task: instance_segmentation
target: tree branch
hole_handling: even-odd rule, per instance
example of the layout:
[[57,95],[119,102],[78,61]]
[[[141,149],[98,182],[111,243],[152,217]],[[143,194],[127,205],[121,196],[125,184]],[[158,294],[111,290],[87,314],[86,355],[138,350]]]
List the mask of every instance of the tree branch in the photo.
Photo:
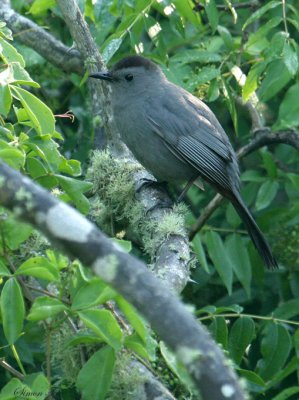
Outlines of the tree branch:
[[95,274],[113,287],[142,313],[160,337],[185,365],[198,389],[202,393],[203,399],[224,400],[244,400],[245,398],[234,372],[230,368],[222,352],[212,339],[206,329],[198,323],[185,307],[146,267],[141,261],[126,253],[74,209],[51,196],[48,192],[3,163],[0,163],[1,184],[0,189],[0,204],[12,211],[19,218],[30,223],[46,235],[54,245],[86,265],[91,267]]
[[22,16],[13,10],[9,0],[2,0],[0,6],[0,19],[5,21],[7,25],[12,31],[15,37],[22,43],[33,49],[45,58],[45,59],[58,68],[66,72],[74,72],[80,75],[84,74],[83,62],[78,51],[77,50],[66,46],[42,28],[29,19]]

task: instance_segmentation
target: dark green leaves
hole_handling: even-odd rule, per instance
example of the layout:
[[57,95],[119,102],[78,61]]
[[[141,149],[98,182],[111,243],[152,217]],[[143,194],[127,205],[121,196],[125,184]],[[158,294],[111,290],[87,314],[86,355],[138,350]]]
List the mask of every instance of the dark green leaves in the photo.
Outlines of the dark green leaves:
[[260,210],[265,208],[269,206],[269,205],[273,200],[277,193],[279,186],[278,182],[276,181],[267,180],[267,181],[262,184],[258,192],[256,202],[256,206],[257,210]]
[[77,313],[86,326],[92,330],[101,338],[108,344],[116,350],[120,349],[122,342],[122,332],[118,324],[115,319],[109,311],[105,310],[88,310]]
[[12,86],[13,91],[22,104],[28,116],[34,127],[39,134],[53,134],[55,129],[55,120],[53,114],[49,108],[41,101],[36,97],[27,91],[19,87]]
[[242,29],[245,30],[247,26],[260,18],[267,12],[272,9],[278,6],[281,6],[281,2],[279,1],[270,1],[270,2],[261,7],[257,8],[259,9],[253,13],[247,20],[244,24]]
[[288,331],[284,326],[271,323],[267,325],[267,328],[262,343],[261,351],[263,356],[259,366],[258,373],[266,380],[270,378],[277,372],[282,369],[287,359],[291,349],[291,340],[290,335]]
[[232,264],[228,255],[226,251],[223,243],[220,237],[217,233],[210,231],[205,236],[205,242],[207,246],[209,253],[215,267],[221,278],[229,293],[231,293],[232,287],[233,271]]
[[21,334],[23,327],[23,323],[25,315],[25,309],[24,302],[22,294],[21,289],[18,282],[15,278],[11,278],[6,281],[3,287],[1,294],[1,311],[3,328],[5,336],[9,344],[12,345],[15,343]]
[[286,93],[281,103],[277,120],[275,126],[276,129],[291,128],[299,125],[299,100],[298,102],[299,94],[299,83],[296,83],[290,87]]
[[219,14],[214,0],[205,0],[205,8],[208,18],[210,24],[212,28],[213,33],[214,32],[216,31],[219,19]]
[[230,355],[236,364],[240,364],[244,353],[247,347],[252,341],[255,335],[255,328],[254,323],[252,319],[247,317],[241,317],[235,321],[230,331],[228,348],[229,348]]
[[55,317],[58,314],[62,312],[67,310],[67,308],[60,300],[53,298],[44,296],[42,297],[38,297],[34,302],[32,306],[29,314],[27,318],[31,321],[35,321],[44,320],[51,317]]
[[5,86],[0,85],[0,113],[5,116],[7,116],[8,112],[10,111],[12,100],[12,98],[9,86],[7,85],[3,85]]
[[111,383],[115,360],[115,355],[114,351],[111,347],[107,346],[92,355],[83,367],[80,372],[78,376],[76,384],[78,389],[82,394],[83,400],[104,400]]

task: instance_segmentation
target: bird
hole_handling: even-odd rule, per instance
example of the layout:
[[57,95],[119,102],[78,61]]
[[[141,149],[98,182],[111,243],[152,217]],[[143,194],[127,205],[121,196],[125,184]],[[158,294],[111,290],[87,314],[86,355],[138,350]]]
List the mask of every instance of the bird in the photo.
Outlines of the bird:
[[267,267],[271,269],[277,268],[278,264],[264,235],[258,226],[253,216],[241,196],[240,189],[240,174],[236,154],[227,135],[211,109],[201,100],[184,89],[168,80],[160,66],[149,59],[139,55],[132,55],[123,58],[112,66],[111,69],[94,73],[89,77],[106,81],[111,86],[111,101],[115,122],[123,141],[142,165],[153,174],[158,181],[175,182],[188,182],[189,186],[199,178],[209,183],[217,192],[230,201],[242,220],[259,254]]

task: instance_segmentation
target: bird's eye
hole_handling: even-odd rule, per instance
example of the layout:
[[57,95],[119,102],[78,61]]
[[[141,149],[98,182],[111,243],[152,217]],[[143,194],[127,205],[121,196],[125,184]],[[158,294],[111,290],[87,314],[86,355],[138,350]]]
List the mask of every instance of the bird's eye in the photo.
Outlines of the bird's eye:
[[131,74],[127,74],[125,77],[126,80],[128,81],[132,81],[133,79],[133,75]]

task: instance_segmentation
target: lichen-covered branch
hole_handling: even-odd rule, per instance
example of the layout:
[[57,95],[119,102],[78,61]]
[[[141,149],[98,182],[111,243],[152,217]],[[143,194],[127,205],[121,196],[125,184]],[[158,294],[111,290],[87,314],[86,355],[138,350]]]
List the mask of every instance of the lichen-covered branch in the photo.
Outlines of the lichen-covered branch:
[[46,191],[5,164],[0,162],[0,201],[1,205],[8,208],[19,218],[31,224],[45,234],[53,244],[73,257],[77,258],[86,265],[91,267],[95,274],[113,287],[140,311],[150,323],[159,336],[175,353],[179,359],[183,362],[204,399],[225,400],[241,400],[245,399],[243,392],[233,371],[229,366],[223,354],[204,327],[199,324],[175,295],[170,292],[163,283],[152,274],[141,261],[124,252],[90,222],[68,205],[57,200]]
[[17,40],[33,49],[41,55],[53,65],[62,70],[69,73],[74,72],[83,75],[84,73],[83,62],[78,51],[78,50],[66,46],[52,35],[29,19],[19,14],[12,9],[9,0],[2,0],[0,4],[0,20],[3,20],[12,31]]
[[[160,242],[153,260],[155,263],[154,268],[157,274],[169,282],[176,290],[181,291],[188,280],[189,270],[188,266],[189,254],[188,238],[185,231],[185,237],[174,235],[165,235],[165,240]],[[144,171],[131,176],[135,183],[135,187],[140,187],[140,182],[145,176],[149,177],[147,172],[139,166],[127,149],[122,145],[117,131],[112,118],[112,111],[110,105],[109,94],[106,87],[100,82],[93,82],[91,88],[95,102],[94,108],[94,112],[98,114],[101,107],[105,115],[105,129],[109,138],[108,143],[110,152],[115,158],[131,165],[130,169],[134,169],[138,165],[138,170]],[[73,0],[68,1],[58,0],[58,4],[63,14],[72,36],[78,47],[84,60],[89,60],[86,65],[90,72],[94,72],[95,68],[99,70],[103,68],[103,62],[96,46],[93,41],[88,27],[78,7],[77,3]],[[147,219],[154,225],[157,220],[165,210],[159,206],[159,201],[154,204],[151,202],[157,195],[157,191],[152,188],[145,189],[143,188],[135,193],[141,204],[147,214]],[[152,203],[153,212],[148,212],[147,204]],[[162,192],[159,197],[167,196]],[[181,247],[181,253],[175,250]],[[184,257],[180,256],[184,253]]]
[[91,158],[91,163],[87,173],[87,179],[93,183],[93,192],[95,196],[92,201],[91,217],[111,236],[123,236],[135,243],[150,257],[151,268],[159,278],[164,280],[171,289],[178,293],[182,291],[189,279],[189,270],[190,256],[189,243],[185,227],[184,216],[186,212],[184,205],[174,206],[169,198],[167,193],[161,186],[155,183],[154,178],[137,163],[132,160],[117,159],[108,152],[95,151]]

